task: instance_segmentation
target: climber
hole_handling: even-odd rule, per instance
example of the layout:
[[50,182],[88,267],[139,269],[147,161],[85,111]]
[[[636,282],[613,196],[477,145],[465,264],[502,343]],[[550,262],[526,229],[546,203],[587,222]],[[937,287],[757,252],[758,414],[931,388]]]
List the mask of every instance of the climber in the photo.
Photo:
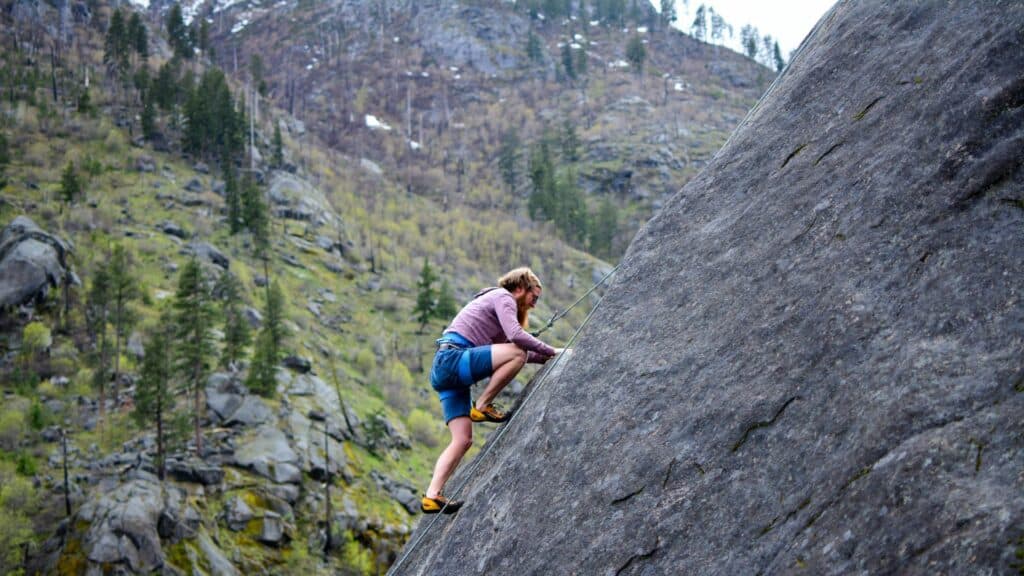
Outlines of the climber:
[[[438,458],[429,487],[420,502],[423,513],[456,513],[463,502],[449,501],[442,494],[442,488],[472,444],[472,422],[504,422],[509,417],[491,402],[527,362],[543,364],[562,351],[548,345],[527,333],[529,310],[536,305],[541,295],[542,287],[540,280],[529,268],[523,267],[508,272],[498,280],[499,286],[482,290],[459,312],[437,342],[438,347],[431,370],[431,384],[439,395],[446,424],[451,432],[451,441]],[[490,376],[489,382],[473,406],[470,396],[470,388],[475,382]]]

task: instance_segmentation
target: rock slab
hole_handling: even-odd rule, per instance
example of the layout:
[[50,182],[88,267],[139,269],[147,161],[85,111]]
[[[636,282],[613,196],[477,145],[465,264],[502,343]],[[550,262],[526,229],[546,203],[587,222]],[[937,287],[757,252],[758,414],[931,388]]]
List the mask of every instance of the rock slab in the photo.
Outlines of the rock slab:
[[[433,527],[395,574],[1014,574],[1024,547],[1024,310],[1020,278],[1024,278],[1024,35],[1024,3],[840,2],[819,22],[787,69],[701,174],[670,200],[634,239],[605,298],[558,378],[541,383],[460,497],[468,501],[455,520]],[[564,406],[577,406],[594,418],[566,418]]]

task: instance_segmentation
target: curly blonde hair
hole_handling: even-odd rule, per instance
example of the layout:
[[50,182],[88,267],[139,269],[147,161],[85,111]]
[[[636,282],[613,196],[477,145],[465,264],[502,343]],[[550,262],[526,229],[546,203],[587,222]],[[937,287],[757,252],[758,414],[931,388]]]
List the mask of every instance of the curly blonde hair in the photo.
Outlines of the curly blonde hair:
[[507,290],[512,292],[519,288],[523,288],[529,290],[542,286],[541,282],[534,272],[529,267],[521,267],[509,271],[498,279],[498,285]]
[[[508,291],[513,292],[520,288],[530,291],[534,289],[543,287],[537,275],[528,267],[521,267],[509,271],[498,279],[498,285]],[[521,302],[517,302],[517,314],[519,323],[524,329],[528,329],[529,321],[529,310]]]

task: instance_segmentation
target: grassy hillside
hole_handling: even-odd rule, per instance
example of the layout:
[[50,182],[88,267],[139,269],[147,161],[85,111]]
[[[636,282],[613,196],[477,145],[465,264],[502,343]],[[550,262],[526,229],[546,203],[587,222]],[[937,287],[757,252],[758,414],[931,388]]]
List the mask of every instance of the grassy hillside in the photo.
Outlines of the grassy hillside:
[[[43,229],[73,242],[75,271],[84,284],[70,291],[70,313],[62,317],[59,293],[45,306],[3,311],[3,404],[0,408],[0,471],[5,522],[1,530],[5,571],[18,567],[23,542],[33,554],[64,516],[58,439],[44,432],[57,425],[68,428],[72,455],[72,506],[77,507],[118,473],[84,467],[120,451],[152,430],[131,420],[131,389],[140,360],[124,350],[119,363],[128,376],[111,389],[102,422],[98,416],[82,303],[98,269],[117,245],[127,248],[140,297],[129,305],[138,319],[132,332],[142,338],[157,325],[159,310],[174,297],[178,272],[189,257],[182,249],[190,241],[210,242],[230,259],[230,271],[242,282],[245,304],[261,311],[265,292],[256,284],[264,265],[253,257],[251,235],[228,233],[224,198],[211,191],[217,178],[177,151],[174,129],[166,129],[171,150],[161,151],[138,139],[137,106],[116,81],[103,72],[101,27],[92,21],[73,27],[74,49],[63,52],[54,69],[57,99],[52,96],[46,47],[51,40],[44,25],[54,14],[45,12],[35,33],[23,33],[17,46],[3,45],[4,83],[0,130],[9,142],[10,157],[0,204],[0,224],[7,225],[16,215],[27,214]],[[599,261],[562,243],[546,228],[495,207],[456,203],[444,211],[433,198],[410,193],[391,167],[379,174],[358,159],[325,147],[314,134],[288,129],[296,124],[277,109],[260,116],[257,137],[267,157],[274,121],[284,127],[285,156],[297,170],[286,177],[309,186],[307,197],[323,199],[329,222],[319,227],[310,222],[277,218],[272,222],[270,275],[286,293],[287,352],[311,359],[314,372],[338,390],[342,399],[364,423],[379,414],[413,437],[411,449],[374,451],[345,441],[346,480],[336,478],[332,498],[336,511],[351,501],[368,526],[346,532],[349,544],[331,558],[333,568],[372,572],[388,540],[392,549],[415,519],[380,489],[369,476],[372,470],[423,489],[445,433],[425,372],[443,322],[435,319],[422,333],[413,318],[417,276],[425,258],[451,285],[459,302],[512,266],[531,265],[545,282],[545,294],[534,320],[538,324],[589,287]],[[236,550],[246,569],[313,571],[314,506],[298,505],[291,545],[279,549],[260,545],[250,533],[228,531],[219,519],[226,501],[235,495],[259,496],[249,488],[259,481],[247,472],[228,467],[224,493],[207,493],[187,485],[205,526],[226,551]],[[51,333],[51,343],[23,364],[25,326],[39,322]],[[587,311],[583,305],[555,327],[546,339],[562,344]],[[83,191],[69,202],[61,197],[62,175],[69,164],[84,183]],[[171,563],[186,570],[197,545],[187,540],[165,550]],[[71,572],[85,560],[70,543],[61,552],[61,569]],[[317,236],[339,240],[350,247],[344,259],[317,246]],[[160,230],[165,222],[175,223],[192,236],[185,242]],[[13,20],[9,4],[3,20],[4,35],[26,22]],[[185,192],[183,187],[198,178],[202,192]],[[79,106],[89,76],[89,106]],[[285,175],[267,169],[268,184]],[[162,61],[155,55],[148,64],[154,72]],[[285,398],[267,402],[276,412]],[[109,12],[100,6],[92,19]]]

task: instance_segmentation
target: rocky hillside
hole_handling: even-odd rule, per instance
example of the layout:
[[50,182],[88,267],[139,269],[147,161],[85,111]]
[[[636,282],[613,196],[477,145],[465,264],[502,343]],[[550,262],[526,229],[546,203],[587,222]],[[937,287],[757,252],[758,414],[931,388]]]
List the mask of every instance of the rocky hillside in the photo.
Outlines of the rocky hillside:
[[634,240],[609,291],[560,376],[537,390],[468,485],[465,508],[429,531],[397,574],[513,573],[532,574],[852,574],[1014,574],[1024,570],[1024,367],[1022,360],[1024,245],[1024,85],[1021,80],[1024,7],[1016,3],[840,2],[825,16],[779,80],[705,170],[670,201]]
[[[531,189],[528,173],[530,149],[545,136],[562,141],[566,126],[573,126],[579,149],[572,165],[578,186],[589,194],[589,210],[594,216],[605,199],[620,212],[611,246],[597,246],[587,239],[572,241],[577,247],[598,248],[601,256],[616,259],[642,223],[702,168],[771,81],[774,73],[748,58],[660,26],[649,2],[638,3],[641,16],[612,23],[597,19],[594,3],[574,3],[571,15],[549,18],[514,9],[512,2],[334,0],[320,3],[205,0],[187,4],[185,12],[208,22],[214,60],[237,78],[265,84],[266,100],[292,114],[331,147],[354,157],[367,157],[395,176],[407,190],[445,204],[526,213]],[[499,160],[502,143],[513,134],[517,138],[514,185],[505,184]],[[627,62],[626,47],[636,35],[648,54],[641,71]],[[171,3],[160,1],[149,6],[153,22],[162,22]],[[576,64],[570,78],[565,63],[566,50]],[[253,76],[252,56],[260,57],[262,71]],[[536,54],[529,55],[530,38],[536,38]]]

